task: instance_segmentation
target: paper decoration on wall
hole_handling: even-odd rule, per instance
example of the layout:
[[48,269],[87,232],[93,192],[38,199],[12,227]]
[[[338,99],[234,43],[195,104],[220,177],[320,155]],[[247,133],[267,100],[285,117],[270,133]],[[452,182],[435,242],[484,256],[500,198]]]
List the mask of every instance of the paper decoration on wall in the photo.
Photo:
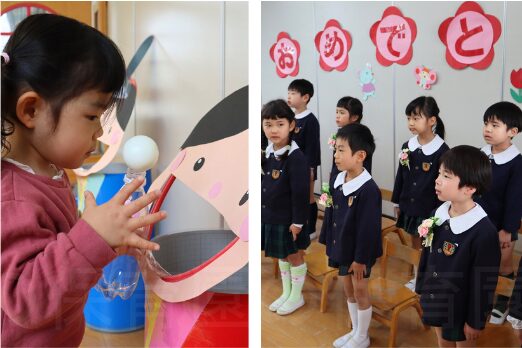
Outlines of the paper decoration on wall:
[[415,70],[416,83],[421,87],[426,90],[430,89],[432,85],[436,82],[437,78],[437,75],[435,71],[428,68],[422,65],[416,67]]
[[[178,179],[213,206],[222,214],[234,237],[226,246],[207,260],[185,272],[167,277],[161,277],[149,268],[147,260],[140,259],[140,264],[147,286],[162,299],[169,302],[179,302],[195,298],[235,273],[247,264],[248,260],[248,140],[248,87],[244,87],[227,97],[208,112],[200,121],[182,146],[180,152],[152,184],[149,190],[160,190],[161,194],[151,209],[151,213],[158,211],[173,182]],[[195,243],[186,247],[201,248],[205,247],[205,243]],[[208,243],[212,243],[212,239],[208,238]],[[192,256],[189,251],[187,257]],[[149,230],[149,237],[152,226]]]
[[373,24],[370,30],[370,36],[372,41],[376,47],[376,56],[379,63],[384,66],[389,66],[394,63],[404,65],[409,63],[413,55],[413,49],[412,45],[416,38],[417,32],[416,24],[414,20],[408,17],[404,17],[401,11],[396,6],[390,6],[384,11],[381,19]]
[[521,67],[518,71],[516,70],[512,70],[510,77],[510,81],[514,89],[510,89],[511,95],[516,102],[521,103],[522,103],[522,69]]
[[438,34],[440,39],[446,47],[446,59],[449,65],[455,69],[462,69],[468,66],[478,69],[486,69],[491,63],[494,57],[494,46],[501,34],[501,22],[493,15],[485,14],[480,5],[475,2],[469,1],[463,3],[458,9],[454,17],[450,17],[443,21],[439,27]]
[[131,77],[149,49],[154,39],[154,36],[148,36],[142,43],[132,58],[128,65],[126,72],[127,80],[123,88],[122,98],[122,102],[108,114],[104,115],[102,121],[103,134],[97,140],[108,146],[102,156],[94,165],[87,169],[83,168],[74,169],[74,172],[77,176],[84,177],[97,172],[105,168],[115,157],[121,145],[125,130],[133,111],[136,99],[137,87],[137,83]]
[[359,78],[359,83],[362,88],[363,95],[363,99],[366,101],[367,100],[369,96],[373,96],[375,93],[375,87],[374,85],[375,81],[374,74],[372,71],[372,67],[370,63],[366,63],[366,67],[358,72]]
[[299,65],[298,61],[300,54],[300,46],[297,40],[292,40],[287,32],[280,32],[277,37],[277,41],[270,49],[270,57],[275,63],[276,67],[276,71],[279,77],[284,78],[288,76],[296,76],[299,71]]
[[343,71],[347,68],[349,60],[348,52],[353,44],[349,33],[341,27],[338,21],[334,19],[330,19],[326,24],[323,31],[318,32],[315,37],[315,44],[320,56],[320,65],[323,70],[328,71],[336,70]]

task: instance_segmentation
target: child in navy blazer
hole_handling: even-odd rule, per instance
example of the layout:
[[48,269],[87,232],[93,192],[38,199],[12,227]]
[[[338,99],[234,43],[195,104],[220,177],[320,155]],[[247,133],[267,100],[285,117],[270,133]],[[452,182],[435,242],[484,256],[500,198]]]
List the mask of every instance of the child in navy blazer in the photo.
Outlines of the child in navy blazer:
[[309,175],[309,169],[305,156],[292,138],[295,125],[294,113],[283,100],[274,100],[264,105],[261,113],[264,133],[269,141],[262,164],[263,173],[262,178],[261,212],[262,230],[264,234],[265,256],[278,258],[281,275],[283,290],[283,294],[269,306],[270,310],[281,315],[289,314],[304,305],[304,300],[301,292],[305,279],[307,268],[300,250],[305,250],[310,244],[309,235],[302,231],[307,219],[308,209]]
[[318,209],[315,199],[314,192],[314,182],[317,178],[317,167],[321,165],[320,136],[320,126],[317,118],[311,111],[307,109],[307,105],[314,94],[314,88],[312,83],[304,79],[296,79],[289,84],[288,89],[288,105],[295,110],[296,125],[293,134],[293,139],[297,144],[306,157],[310,169],[309,182],[309,220],[305,228],[312,239],[316,237],[317,233],[315,232]]
[[372,308],[369,300],[368,285],[371,269],[376,259],[382,255],[381,224],[382,202],[380,190],[368,172],[363,166],[365,159],[372,156],[375,149],[375,144],[373,136],[367,127],[357,123],[352,123],[342,128],[337,132],[335,150],[335,162],[340,172],[336,178],[331,192],[333,197],[332,201],[331,228],[327,230],[323,241],[326,245],[326,251],[329,258],[329,265],[339,269],[339,275],[343,277],[344,292],[347,298],[348,312],[352,325],[352,331],[338,338],[333,343],[335,347],[368,347],[370,342],[368,332],[372,314]]
[[[417,227],[423,220],[427,218],[431,211],[440,205],[435,193],[434,186],[438,171],[440,157],[450,148],[444,141],[445,132],[443,123],[439,115],[439,109],[434,98],[421,96],[409,103],[405,112],[407,117],[409,130],[416,135],[403,144],[399,156],[399,164],[396,175],[392,198],[392,202],[396,204],[397,227],[401,228],[411,235],[413,248],[420,249],[421,245],[417,232]],[[416,275],[405,285],[412,290],[415,288]]]
[[[484,209],[497,228],[501,251],[500,275],[512,279],[514,278],[513,259],[513,249],[518,236],[522,212],[522,156],[518,148],[511,141],[522,128],[522,110],[516,105],[509,102],[499,102],[490,106],[486,111],[483,118],[484,125],[483,136],[487,144],[481,149],[490,158],[493,178],[491,189],[476,200]],[[489,321],[494,324],[502,324],[507,316],[509,298],[499,294]]]
[[488,314],[491,310],[498,277],[498,267],[500,263],[500,251],[498,247],[498,235],[495,227],[481,206],[473,201],[473,194],[480,194],[486,190],[491,180],[491,167],[487,157],[476,148],[462,144],[450,150],[441,157],[439,174],[436,180],[435,189],[438,198],[444,202],[429,219],[424,220],[418,228],[418,234],[424,238],[415,291],[420,295],[420,301],[423,312],[422,319],[425,325],[434,326],[440,347],[462,346],[474,347],[480,332],[484,329]]

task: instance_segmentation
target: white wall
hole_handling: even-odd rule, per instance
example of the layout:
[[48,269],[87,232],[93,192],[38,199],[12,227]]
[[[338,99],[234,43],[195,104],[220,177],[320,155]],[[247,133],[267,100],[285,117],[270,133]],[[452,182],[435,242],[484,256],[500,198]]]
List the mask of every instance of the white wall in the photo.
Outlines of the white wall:
[[[373,158],[373,176],[380,187],[392,189],[397,164],[396,155],[402,143],[411,137],[405,122],[404,109],[409,102],[420,95],[431,95],[437,100],[447,132],[446,140],[450,147],[462,144],[482,146],[482,116],[489,105],[502,99],[513,102],[509,93],[510,84],[509,77],[511,70],[520,68],[522,63],[522,23],[519,19],[522,9],[522,2],[479,2],[485,12],[496,16],[502,22],[502,35],[495,45],[495,57],[490,67],[482,72],[471,68],[456,71],[448,65],[445,59],[445,47],[438,37],[438,29],[441,22],[448,17],[453,16],[462,2],[262,2],[262,103],[275,98],[286,98],[288,84],[295,78],[304,78],[313,82],[316,92],[308,107],[318,116],[321,128],[322,163],[321,176],[316,183],[316,193],[320,188],[320,181],[327,181],[331,164],[331,151],[326,144],[328,136],[336,131],[335,110],[337,100],[346,95],[357,97],[363,102],[364,110],[363,123],[369,126],[376,139],[377,148]],[[384,67],[378,64],[375,57],[375,48],[369,36],[371,24],[381,19],[383,11],[392,4],[400,9],[404,16],[414,19],[417,25],[417,37],[413,45],[413,57],[409,64]],[[314,43],[315,34],[322,30],[329,19],[335,19],[350,33],[352,40],[348,68],[343,72],[326,72],[319,67],[319,56]],[[288,32],[292,38],[298,40],[301,48],[299,75],[295,77],[279,78],[275,71],[275,66],[269,55],[269,50],[282,30]],[[357,73],[367,62],[371,62],[376,80],[376,94],[364,103],[358,81]],[[413,71],[416,66],[422,64],[436,70],[439,79],[430,91],[425,91],[416,85]],[[522,150],[522,135],[518,135],[515,144]]]
[[[109,2],[109,35],[121,49],[127,63],[143,40],[150,35],[155,35],[155,40],[135,74],[138,86],[138,93],[134,115],[127,126],[126,139],[137,134],[149,136],[157,142],[161,154],[154,174],[160,174],[178,153],[180,147],[202,116],[227,95],[248,84],[248,3],[241,2]],[[160,234],[190,230],[222,228],[223,219],[214,208],[177,180],[162,206],[169,214],[167,220],[158,225]]]

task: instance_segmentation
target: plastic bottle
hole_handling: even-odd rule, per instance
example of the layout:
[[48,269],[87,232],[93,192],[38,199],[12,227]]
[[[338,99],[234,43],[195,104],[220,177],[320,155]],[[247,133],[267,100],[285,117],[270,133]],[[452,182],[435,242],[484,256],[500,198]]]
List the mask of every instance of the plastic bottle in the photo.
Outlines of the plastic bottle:
[[[138,283],[140,272],[138,264],[134,257],[129,255],[121,255],[116,258],[103,269],[103,273],[95,287],[99,291],[107,298],[112,300],[118,296],[125,300],[131,297]],[[154,166],[158,157],[158,150],[156,145],[153,140],[145,136],[135,136],[127,141],[124,146],[123,152],[123,156],[128,168],[125,174],[123,187],[139,177],[145,178],[147,170]],[[125,203],[126,204],[136,200],[145,195],[144,187],[145,181],[135,192],[134,191]],[[148,214],[148,208],[147,206],[133,216],[134,218]],[[141,230],[136,233],[144,232]]]

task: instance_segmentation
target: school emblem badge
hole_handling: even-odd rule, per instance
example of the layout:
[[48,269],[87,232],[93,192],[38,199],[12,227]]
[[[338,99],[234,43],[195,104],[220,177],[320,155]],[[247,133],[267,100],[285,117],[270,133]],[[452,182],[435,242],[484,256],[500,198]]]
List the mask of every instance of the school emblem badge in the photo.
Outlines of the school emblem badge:
[[296,134],[300,132],[301,128],[299,127],[295,127],[294,132]]
[[356,196],[350,196],[348,199],[348,206],[351,207],[353,203],[353,201],[355,197]]
[[432,163],[423,162],[422,165],[423,170],[426,172],[428,172],[430,170],[431,164]]
[[273,169],[272,172],[272,178],[276,180],[278,179],[280,175],[280,171],[276,169]]
[[443,251],[446,256],[450,256],[454,254],[458,245],[456,244],[445,241],[444,242],[443,247]]

